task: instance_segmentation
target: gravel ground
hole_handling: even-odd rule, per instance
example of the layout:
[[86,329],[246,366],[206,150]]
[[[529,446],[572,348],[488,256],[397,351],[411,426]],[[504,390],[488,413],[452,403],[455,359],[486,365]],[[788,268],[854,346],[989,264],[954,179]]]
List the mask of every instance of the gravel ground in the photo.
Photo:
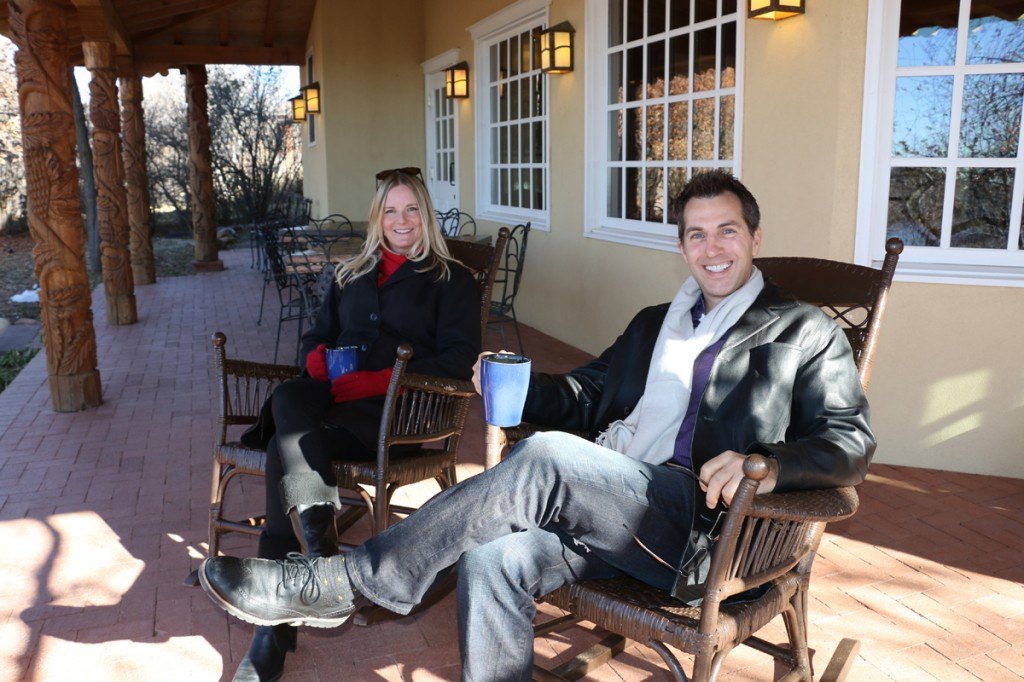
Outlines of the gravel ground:
[[[15,235],[0,234],[0,316],[13,322],[20,318],[40,319],[40,312],[38,303],[11,303],[10,297],[36,285],[32,252],[32,241],[28,233]],[[191,263],[194,257],[191,240],[154,237],[154,249],[158,278],[193,274]],[[101,275],[91,273],[90,280],[93,290],[101,281]]]

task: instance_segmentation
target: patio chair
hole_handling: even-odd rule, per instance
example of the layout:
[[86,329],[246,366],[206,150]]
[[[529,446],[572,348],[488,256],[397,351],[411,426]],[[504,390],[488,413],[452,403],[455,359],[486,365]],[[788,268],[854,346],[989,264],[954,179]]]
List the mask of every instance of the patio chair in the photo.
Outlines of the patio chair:
[[490,302],[488,325],[498,325],[501,338],[502,348],[508,348],[505,333],[505,323],[509,321],[513,324],[521,355],[525,354],[517,319],[514,304],[520,285],[526,254],[528,238],[532,226],[528,222],[512,228],[506,247],[503,265],[499,268],[495,283],[495,287],[498,292],[498,298]]
[[475,236],[477,233],[477,226],[474,218],[469,214],[461,211],[457,208],[453,208],[445,212],[437,211],[436,214],[440,228],[445,237],[451,238],[455,238],[467,235]]
[[[584,581],[558,589],[542,599],[566,611],[566,615],[535,626],[535,635],[543,635],[586,620],[614,633],[590,649],[552,671],[535,668],[535,680],[577,679],[623,650],[628,639],[646,643],[662,657],[675,680],[687,680],[681,665],[669,647],[694,655],[693,680],[714,680],[726,655],[741,643],[768,654],[791,670],[783,679],[811,680],[813,672],[808,652],[807,633],[808,588],[814,556],[828,522],[846,519],[857,511],[858,499],[853,487],[755,495],[758,483],[769,473],[766,459],[752,454],[744,464],[744,478],[728,510],[719,536],[712,549],[711,564],[701,607],[690,607],[661,591],[629,577]],[[881,270],[815,258],[764,258],[754,260],[767,279],[792,292],[797,298],[819,306],[842,326],[852,346],[862,385],[866,390],[889,289],[903,243],[896,238],[888,240]],[[487,426],[488,462],[494,462],[504,444],[511,445],[539,429],[523,424],[510,430]],[[843,639],[826,671],[827,678],[843,679],[860,644]],[[788,646],[771,643],[754,634],[778,615],[783,616],[789,639]],[[759,596],[732,604],[728,598],[758,588]]]
[[476,277],[481,291],[481,343],[485,339],[490,307],[490,302],[494,285],[502,255],[509,237],[509,230],[505,227],[501,227],[494,245],[466,241],[455,238],[446,238],[445,242],[451,255],[472,271]]

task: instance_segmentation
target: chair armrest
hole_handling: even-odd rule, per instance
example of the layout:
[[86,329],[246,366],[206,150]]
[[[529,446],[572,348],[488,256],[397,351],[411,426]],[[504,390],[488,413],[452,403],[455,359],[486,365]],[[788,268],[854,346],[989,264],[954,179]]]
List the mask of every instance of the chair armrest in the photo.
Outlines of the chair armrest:
[[227,375],[276,381],[282,381],[300,376],[303,370],[299,367],[294,365],[285,365],[235,359],[224,359],[224,370]]
[[463,397],[472,397],[476,393],[471,381],[425,375],[405,373],[399,385],[403,388]]
[[854,487],[838,488],[762,494],[755,496],[748,516],[791,521],[822,522],[835,522],[851,517],[857,510],[860,502]]

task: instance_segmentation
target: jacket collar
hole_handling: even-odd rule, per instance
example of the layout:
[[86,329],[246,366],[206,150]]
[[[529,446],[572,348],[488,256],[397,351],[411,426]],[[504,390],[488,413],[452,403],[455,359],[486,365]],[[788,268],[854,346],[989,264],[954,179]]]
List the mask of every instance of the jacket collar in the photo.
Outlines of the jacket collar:
[[796,307],[798,302],[770,281],[766,281],[764,287],[754,302],[735,325],[729,336],[723,351],[733,348],[741,344],[779,319],[781,311]]

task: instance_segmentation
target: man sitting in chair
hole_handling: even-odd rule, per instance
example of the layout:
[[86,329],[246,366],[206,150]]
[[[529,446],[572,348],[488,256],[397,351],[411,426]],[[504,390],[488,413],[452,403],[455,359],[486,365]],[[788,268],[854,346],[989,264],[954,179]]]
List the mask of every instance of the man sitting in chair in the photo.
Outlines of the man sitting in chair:
[[596,442],[560,432],[540,433],[519,443],[502,463],[435,496],[419,511],[346,555],[312,560],[296,554],[286,561],[217,557],[206,560],[200,570],[201,583],[213,600],[239,619],[258,624],[300,623],[317,627],[339,626],[361,605],[372,603],[405,615],[456,565],[460,640],[464,680],[531,679],[535,599],[571,582],[626,574],[676,595],[700,579],[701,556],[693,540],[707,535],[740,484],[745,454],[760,453],[770,458],[771,470],[757,492],[845,486],[862,482],[875,445],[868,421],[868,408],[849,345],[842,330],[818,308],[792,300],[766,281],[752,263],[762,238],[758,205],[748,189],[727,172],[713,171],[694,176],[678,199],[680,250],[691,273],[672,302],[642,310],[611,347],[592,362],[565,375],[533,375],[524,419],[544,426],[589,432]]

